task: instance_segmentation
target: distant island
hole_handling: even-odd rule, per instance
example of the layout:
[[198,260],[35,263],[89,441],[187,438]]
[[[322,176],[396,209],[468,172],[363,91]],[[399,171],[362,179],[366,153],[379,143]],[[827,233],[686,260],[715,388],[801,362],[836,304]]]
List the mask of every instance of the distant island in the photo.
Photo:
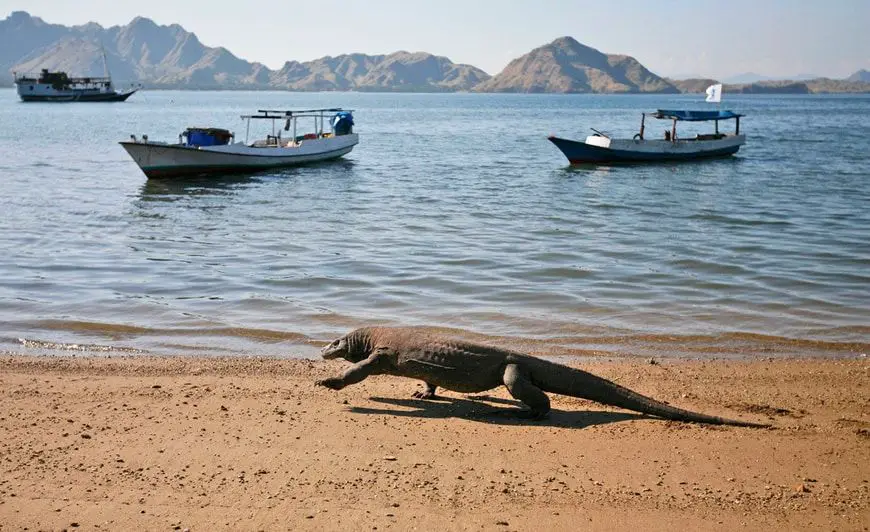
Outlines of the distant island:
[[[43,68],[84,76],[103,75],[102,47],[115,81],[140,83],[149,88],[172,89],[225,89],[313,91],[432,92],[585,93],[702,93],[716,79],[669,79],[656,75],[631,56],[603,53],[568,36],[559,38],[511,61],[501,72],[493,76],[474,66],[454,63],[448,58],[425,52],[398,51],[388,55],[346,54],[303,62],[288,59],[279,70],[272,70],[260,63],[242,60],[223,47],[204,46],[195,35],[177,24],[162,26],[147,18],[137,17],[127,25],[105,28],[93,22],[78,26],[50,24],[24,11],[16,11],[0,22],[0,86],[12,86],[12,72],[33,73]],[[860,70],[846,79],[838,80],[823,78],[792,80],[769,80],[753,74],[758,82],[725,84],[724,91],[736,93],[797,94],[830,93],[870,93],[870,71]]]

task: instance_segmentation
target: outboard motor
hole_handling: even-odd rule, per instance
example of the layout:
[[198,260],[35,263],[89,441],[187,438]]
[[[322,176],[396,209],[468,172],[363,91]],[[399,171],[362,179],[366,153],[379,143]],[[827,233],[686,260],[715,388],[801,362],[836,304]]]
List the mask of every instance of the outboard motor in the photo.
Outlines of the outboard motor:
[[351,134],[353,130],[354,121],[351,113],[347,111],[342,111],[333,116],[332,123],[333,129],[336,136]]

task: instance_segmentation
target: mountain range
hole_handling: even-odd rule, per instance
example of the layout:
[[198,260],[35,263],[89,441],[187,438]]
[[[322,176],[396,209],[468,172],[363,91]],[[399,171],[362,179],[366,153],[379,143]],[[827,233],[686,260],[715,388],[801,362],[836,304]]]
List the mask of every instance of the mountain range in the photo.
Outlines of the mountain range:
[[[261,63],[242,60],[223,47],[208,47],[178,24],[158,25],[148,18],[138,17],[125,25],[105,28],[93,22],[77,26],[50,24],[23,11],[16,11],[0,22],[0,85],[12,85],[12,72],[34,73],[44,69],[64,71],[74,76],[98,76],[104,73],[103,55],[116,83],[136,82],[150,88],[199,89],[258,89],[306,91],[458,92],[657,93],[701,92],[714,80],[670,80],[654,74],[631,56],[602,53],[569,37],[562,37],[513,60],[495,77],[474,66],[454,63],[447,58],[429,53],[400,51],[384,55],[346,54],[303,62],[288,59],[280,69],[272,70]],[[846,80],[828,80],[824,78],[793,82],[765,81],[727,86],[726,90],[737,92],[870,92],[870,73],[861,70]]]
[[775,81],[785,79],[792,81],[806,81],[821,78],[822,76],[811,74],[802,73],[784,78],[779,78],[770,76],[766,76],[752,72],[746,72],[724,78],[720,81],[725,84],[736,85],[748,84],[760,82]]
[[204,46],[195,35],[176,24],[162,26],[139,16],[126,25],[105,28],[95,23],[72,27],[50,24],[19,10],[0,22],[0,82],[11,83],[11,72],[37,72],[41,69],[60,70],[79,76],[103,75],[102,49],[105,51],[109,69],[115,81],[141,83],[149,87],[167,88],[278,89],[306,91],[342,90],[398,91],[455,91],[468,90],[491,76],[474,66],[456,64],[445,58],[426,53],[397,52],[387,55],[350,54],[304,62],[288,61],[278,70],[272,70],[260,63],[240,59],[225,48]]

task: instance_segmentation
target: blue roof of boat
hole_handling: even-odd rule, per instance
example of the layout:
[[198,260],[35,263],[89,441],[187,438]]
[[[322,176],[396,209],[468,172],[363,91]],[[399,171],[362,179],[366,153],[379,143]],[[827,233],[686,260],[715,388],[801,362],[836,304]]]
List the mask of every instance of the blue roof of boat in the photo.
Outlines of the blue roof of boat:
[[689,121],[708,121],[717,120],[734,119],[744,115],[730,111],[714,110],[666,110],[658,109],[654,115],[655,118],[664,119],[671,119]]

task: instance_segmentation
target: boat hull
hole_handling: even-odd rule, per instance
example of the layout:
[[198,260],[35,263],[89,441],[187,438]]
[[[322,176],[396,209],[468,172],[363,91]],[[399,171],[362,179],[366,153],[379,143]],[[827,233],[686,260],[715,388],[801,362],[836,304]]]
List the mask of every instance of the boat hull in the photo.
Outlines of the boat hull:
[[127,100],[136,90],[123,93],[65,93],[61,92],[54,94],[18,94],[23,102],[122,102]]
[[200,147],[172,144],[126,141],[120,143],[148,178],[168,178],[215,174],[248,173],[339,158],[349,153],[358,142],[358,134],[350,134],[304,141],[296,147],[255,147],[239,143],[217,146]]
[[577,141],[551,136],[547,138],[564,154],[571,164],[598,164],[685,161],[731,156],[736,153],[745,142],[745,135],[740,134],[707,140],[686,139],[673,142],[668,140],[610,139],[606,137],[590,137],[584,142]]

